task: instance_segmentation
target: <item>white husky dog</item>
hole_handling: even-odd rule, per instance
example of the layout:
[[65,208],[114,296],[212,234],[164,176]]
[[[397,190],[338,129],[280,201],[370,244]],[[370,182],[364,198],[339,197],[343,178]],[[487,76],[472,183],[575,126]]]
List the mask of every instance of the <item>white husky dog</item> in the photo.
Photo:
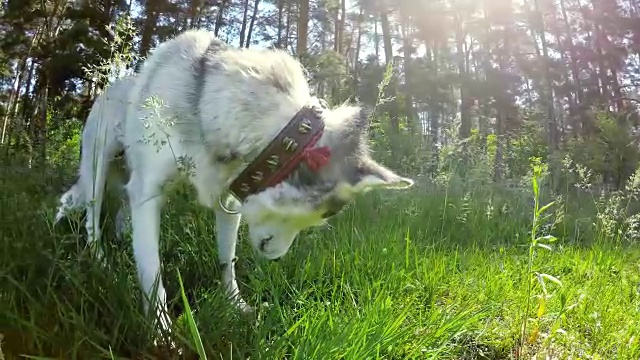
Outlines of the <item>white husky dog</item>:
[[[84,129],[82,160],[79,181],[60,199],[74,198],[71,206],[60,205],[60,217],[71,207],[94,197],[99,204],[106,175],[104,164],[119,148],[124,148],[130,176],[126,186],[131,214],[133,247],[139,280],[146,297],[144,308],[148,312],[154,298],[161,325],[166,329],[170,323],[166,313],[166,297],[160,273],[159,242],[163,186],[169,179],[186,178],[195,186],[199,202],[215,211],[219,262],[223,267],[222,280],[227,294],[244,311],[252,310],[239,295],[234,267],[238,227],[242,216],[248,225],[250,242],[255,250],[268,259],[277,259],[287,252],[298,233],[305,228],[322,224],[327,218],[337,213],[358,194],[374,188],[406,188],[412,186],[412,180],[399,175],[372,160],[367,145],[368,119],[360,107],[343,105],[330,109],[320,100],[312,96],[300,63],[283,51],[263,49],[237,49],[229,47],[208,31],[190,30],[162,44],[152,53],[135,79],[123,81],[109,89],[113,94],[128,103],[126,108],[106,99],[98,105],[106,109]],[[88,231],[95,239],[100,233],[99,228],[88,222],[99,210],[94,207],[87,221]],[[105,118],[122,119],[123,135],[109,129],[113,123]],[[98,152],[98,166],[89,165],[93,152]],[[101,141],[112,145],[89,144]]]

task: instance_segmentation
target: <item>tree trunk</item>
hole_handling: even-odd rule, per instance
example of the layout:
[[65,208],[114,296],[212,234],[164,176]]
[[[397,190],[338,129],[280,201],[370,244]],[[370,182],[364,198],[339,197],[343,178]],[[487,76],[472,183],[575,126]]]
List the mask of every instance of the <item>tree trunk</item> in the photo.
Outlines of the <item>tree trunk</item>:
[[308,43],[307,42],[308,34],[309,12],[309,0],[299,0],[299,8],[297,32],[297,41],[296,52],[298,56],[299,56],[307,52]]
[[[326,19],[320,23],[321,28],[321,33],[318,40],[320,41],[320,52],[321,54],[325,52],[327,45],[327,35],[330,33],[329,30],[328,10],[324,8],[319,8],[321,18]],[[316,92],[320,98],[325,98],[325,90],[326,80],[319,80],[317,84]]]
[[[541,27],[540,33],[538,35],[540,39],[542,51],[542,57],[539,59],[542,66],[543,80],[544,85],[542,91],[543,99],[546,110],[548,143],[551,149],[558,149],[559,142],[557,120],[555,114],[553,87],[550,74],[548,50],[548,43],[546,39],[544,17],[541,11],[538,0],[534,0],[534,9],[538,16],[538,20]],[[534,42],[535,40],[535,29],[534,32]]]
[[219,32],[223,24],[224,19],[224,15],[227,5],[227,1],[224,0],[220,1],[220,2],[216,19],[214,26],[214,33],[217,37],[219,34]]
[[[587,87],[590,91],[586,94],[597,94],[598,98],[607,98],[607,106],[610,98],[606,97],[606,92],[603,92],[602,86],[603,80],[602,72],[604,64],[601,63],[602,57],[598,54],[598,50],[596,47],[596,65],[592,66],[586,67],[590,73],[591,77],[587,83]],[[588,44],[595,46],[598,44],[597,33],[592,35],[592,32],[588,25],[593,25],[592,23],[588,23],[584,31],[584,41]],[[587,10],[582,2],[577,2],[576,4],[581,14],[587,13]],[[592,105],[592,96],[586,96],[590,101],[590,103],[584,105]],[[594,61],[592,58],[590,61]],[[604,83],[606,83],[605,79]]]
[[632,18],[637,18],[639,13],[637,1],[633,0],[629,0],[628,3],[628,7],[630,11],[630,14]]
[[[561,71],[564,82],[565,92],[565,97],[568,104],[570,116],[575,113],[576,106],[574,93],[572,90],[573,86],[571,72],[570,70]],[[554,27],[555,33],[556,44],[559,44],[560,50],[560,59],[563,64],[567,64],[570,62],[567,53],[566,48],[562,43],[562,37],[560,33],[560,27]],[[560,110],[558,113],[559,128],[564,132],[565,126],[564,111]],[[562,97],[556,96],[556,101],[558,109],[562,109]]]
[[[611,107],[611,100],[613,89],[613,82],[608,73],[609,68],[607,66],[605,62],[605,48],[609,42],[608,37],[605,31],[603,31],[600,18],[594,16],[593,20],[594,34],[594,45],[596,50],[599,78],[601,88],[601,92],[604,97],[607,108]],[[593,14],[601,14],[602,10],[597,1],[591,0]]]
[[[433,150],[436,155],[438,153],[437,148],[439,137],[439,117],[442,112],[442,106],[439,101],[439,88],[436,88],[431,97],[430,101],[431,103],[429,117],[429,123],[431,139],[433,146]],[[435,43],[433,47],[432,56],[433,56],[432,63],[435,78],[439,78],[439,44]]]
[[587,121],[581,109],[583,100],[583,88],[579,77],[578,56],[573,40],[575,37],[568,18],[565,5],[565,0],[560,0],[559,3],[564,26],[566,34],[566,42],[564,45],[568,51],[570,59],[569,63],[571,72],[572,82],[571,90],[574,95],[574,102],[575,108],[570,110],[573,125],[575,129],[579,129],[583,134],[586,129],[583,122]]
[[573,94],[573,107],[569,106],[569,111],[571,115],[571,123],[574,129],[574,134],[577,135],[578,131],[584,131],[585,129],[582,123],[584,117],[581,109],[583,98],[582,85],[580,80],[578,64],[578,57],[575,46],[573,43],[574,36],[564,3],[566,0],[560,0],[560,12],[562,16],[562,22],[564,26],[566,40],[562,47],[566,48],[569,54],[569,67],[571,71],[571,80],[572,80],[570,89]]
[[339,32],[340,30],[340,40],[338,48],[338,52],[343,55],[344,49],[343,51],[344,43],[344,36],[346,17],[347,16],[346,11],[346,0],[341,0],[341,14]]
[[[0,144],[3,144],[5,141],[10,142],[10,138],[9,134],[13,132],[9,126],[9,123],[13,117],[16,121],[15,115],[17,114],[17,108],[19,99],[19,95],[27,65],[27,61],[31,55],[34,46],[39,42],[42,35],[42,28],[38,27],[32,39],[26,55],[20,61],[17,68],[16,78],[14,81],[15,84],[10,93],[7,105],[7,110],[3,122],[3,126]],[[30,69],[33,71],[33,61]]]
[[334,43],[333,50],[341,54],[343,53],[343,37],[344,25],[346,13],[346,9],[345,0],[340,0],[340,7],[336,7],[334,13]]
[[456,53],[458,72],[458,77],[460,89],[460,116],[461,122],[459,132],[459,139],[465,139],[471,135],[471,102],[468,96],[467,90],[468,82],[468,76],[466,68],[466,57],[464,47],[465,36],[463,32],[462,20],[459,14],[456,14],[456,31],[455,35],[456,39]]
[[6,136],[9,128],[9,122],[12,118],[15,122],[15,114],[17,107],[20,89],[22,85],[22,82],[26,68],[27,57],[26,56],[22,59],[21,59],[17,67],[17,71],[13,86],[9,96],[6,113],[3,120],[3,130],[2,135],[0,140],[0,144],[4,144],[6,139],[10,138]]
[[249,0],[244,0],[244,4],[243,15],[240,32],[239,37],[239,47],[242,47],[241,48],[245,46],[245,34],[247,26],[248,18]]
[[359,58],[361,49],[362,37],[362,26],[363,18],[364,14],[362,5],[360,6],[357,23],[357,36],[355,52],[354,57],[354,70],[353,83],[354,81],[353,89],[353,93],[357,95],[358,91],[360,74],[360,67]]
[[[542,14],[540,14],[541,18],[542,29],[540,36],[542,44],[543,59],[543,72],[546,89],[545,88],[545,93],[547,109],[547,113],[549,128],[549,142],[552,149],[558,149],[559,143],[559,131],[556,117],[554,103],[554,91],[550,73],[549,65],[548,44],[546,38],[544,21],[542,18]],[[538,8],[538,0],[535,0],[536,8]]]
[[33,76],[35,72],[35,62],[31,60],[31,64],[29,68],[27,79],[23,96],[22,101],[22,113],[20,117],[20,123],[24,124],[27,120],[29,116],[29,111],[32,107],[30,103],[32,102],[31,93],[32,95],[32,88]]
[[405,115],[407,118],[407,125],[414,130],[416,129],[415,122],[417,119],[417,115],[414,108],[412,89],[413,82],[412,59],[412,50],[413,42],[411,36],[411,31],[406,24],[402,28],[404,33],[403,38],[404,71],[405,79],[405,99],[404,103],[405,107]]
[[152,47],[152,39],[154,34],[155,34],[159,13],[158,9],[156,7],[157,5],[155,1],[147,1],[145,9],[145,20],[142,31],[139,53],[141,59],[146,58]]
[[284,48],[287,49],[289,48],[291,35],[291,26],[292,0],[287,0],[286,17],[286,29],[284,43]]
[[340,13],[339,8],[337,5],[333,10],[334,29],[333,33],[334,37],[333,42],[333,50],[337,52],[339,51],[340,37]]
[[621,87],[618,78],[618,73],[615,66],[611,66],[611,83],[613,94],[615,98],[616,111],[622,111],[624,107],[624,102]]
[[380,18],[382,30],[383,43],[385,55],[385,62],[387,65],[393,63],[393,52],[391,34],[391,30],[388,15],[385,11],[381,11]]
[[37,128],[36,139],[36,145],[39,151],[39,164],[43,170],[46,163],[47,135],[47,131],[48,109],[48,98],[49,88],[48,83],[45,79],[43,93],[40,98],[39,109],[39,124]]
[[[202,0],[191,0],[190,4],[189,5],[189,15],[188,26],[192,28],[199,27],[200,21],[202,17],[200,14],[200,10],[202,6]],[[187,21],[185,16],[185,27],[187,26],[186,23]]]
[[284,2],[286,0],[278,0],[277,2],[277,6],[278,12],[277,19],[278,23],[277,34],[276,48],[283,48],[283,44],[284,44],[282,37],[284,24],[283,18]]
[[[393,53],[390,24],[388,14],[384,9],[380,14],[380,19],[381,23],[385,56],[385,62],[387,66],[394,66],[393,61]],[[388,93],[391,98],[389,105],[389,114],[392,130],[398,134],[400,129],[398,117],[397,92],[397,82],[393,74],[391,80],[388,85]]]
[[378,21],[377,17],[375,18],[374,19],[374,46],[376,59],[379,61],[380,59],[380,39],[378,25]]
[[[513,117],[517,116],[515,102],[512,95],[508,92],[508,84],[506,84],[504,77],[501,77],[499,83],[501,84],[496,103],[497,108],[496,133],[498,139],[497,143],[496,154],[494,160],[494,181],[497,182],[503,178],[504,167],[503,161],[505,149],[505,142],[508,142],[505,138],[507,127]],[[503,48],[498,58],[498,66],[501,74],[506,74],[508,71],[507,66],[507,62],[511,55],[510,39],[508,31],[504,31],[503,36]]]
[[606,105],[609,107],[611,98],[611,93],[609,87],[609,83],[607,73],[607,68],[604,61],[604,54],[602,46],[604,34],[602,34],[599,24],[594,24],[595,31],[594,38],[594,44],[596,52],[596,60],[598,67],[598,77],[600,84],[600,92],[604,99]]
[[[482,44],[483,50],[482,60],[477,69],[482,69],[484,73],[484,81],[488,84],[493,82],[495,72],[491,60],[492,47],[495,47],[497,53],[497,46],[492,46],[494,45],[491,40],[493,37],[489,12],[489,10],[485,1],[483,10],[484,34],[485,40]],[[493,105],[490,103],[491,99],[496,94],[486,94],[483,98],[483,105],[481,110],[481,114],[478,119],[478,130],[484,150],[486,150],[486,145],[487,135],[490,134],[488,120],[491,116]],[[500,119],[496,119],[496,127],[500,125]]]
[[260,1],[261,0],[254,0],[253,14],[252,14],[249,26],[249,28],[247,36],[245,48],[249,48],[249,47],[251,43],[251,39],[253,32],[255,23],[258,13],[258,9]]

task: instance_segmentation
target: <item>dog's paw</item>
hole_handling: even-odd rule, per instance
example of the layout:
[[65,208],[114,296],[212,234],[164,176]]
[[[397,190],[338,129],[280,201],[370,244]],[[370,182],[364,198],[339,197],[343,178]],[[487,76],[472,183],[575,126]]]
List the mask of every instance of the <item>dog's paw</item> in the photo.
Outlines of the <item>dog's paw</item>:
[[235,295],[230,299],[231,303],[235,308],[239,310],[242,315],[252,315],[256,312],[255,308],[246,303],[247,302],[238,295]]
[[95,242],[88,246],[90,255],[101,268],[108,272],[112,271],[111,265],[107,259],[103,250],[99,246],[99,245]]
[[255,312],[255,308],[247,304],[243,299],[238,296],[233,300],[232,301],[233,303],[236,308],[243,314],[247,315],[254,314]]
[[156,321],[156,329],[153,338],[153,344],[156,352],[164,358],[174,358],[183,354],[183,349],[179,346],[177,344],[174,339],[175,335],[174,325],[180,325],[180,319],[175,323],[172,322],[166,314],[158,310]]
[[242,314],[247,315],[251,315],[255,314],[256,310],[255,308],[245,303],[243,304],[238,306]]
[[157,333],[153,340],[153,344],[155,352],[159,359],[163,359],[167,358],[169,359],[176,358],[176,356],[181,356],[183,353],[183,349],[177,345],[173,339],[167,339],[159,333]]

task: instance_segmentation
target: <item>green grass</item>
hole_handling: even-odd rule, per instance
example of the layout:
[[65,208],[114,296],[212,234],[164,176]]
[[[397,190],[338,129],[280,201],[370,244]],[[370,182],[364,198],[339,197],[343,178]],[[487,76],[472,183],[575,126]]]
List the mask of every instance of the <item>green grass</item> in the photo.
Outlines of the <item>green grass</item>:
[[[243,297],[259,309],[254,317],[243,316],[225,301],[219,284],[220,272],[217,262],[213,214],[187,200],[189,192],[179,192],[169,200],[163,214],[162,235],[163,276],[175,319],[182,314],[187,300],[204,349],[209,359],[507,359],[513,357],[518,347],[527,291],[529,248],[533,201],[532,193],[518,193],[487,187],[480,189],[419,184],[412,191],[369,193],[332,220],[329,226],[304,232],[281,262],[271,263],[256,257],[245,240],[239,246],[238,274]],[[105,230],[112,273],[104,271],[89,258],[78,223],[51,229],[51,219],[65,176],[27,172],[11,173],[3,170],[0,176],[0,332],[4,338],[0,346],[7,360],[23,355],[68,359],[176,357],[156,349],[150,341],[153,331],[141,314],[140,297],[130,243],[115,241],[108,222]],[[547,282],[550,297],[539,321],[539,336],[522,351],[524,358],[551,356],[555,358],[637,359],[640,355],[638,335],[640,328],[640,249],[594,235],[592,209],[584,199],[568,201],[566,213],[552,233],[559,238],[552,251],[534,252],[533,271],[550,274],[562,280],[562,287]],[[183,316],[175,321],[177,338],[186,358],[199,358],[188,318]],[[537,302],[533,298],[528,318],[536,318]],[[546,236],[544,223],[537,235]],[[534,284],[533,294],[541,293],[538,284]],[[183,298],[178,272],[185,290]]]

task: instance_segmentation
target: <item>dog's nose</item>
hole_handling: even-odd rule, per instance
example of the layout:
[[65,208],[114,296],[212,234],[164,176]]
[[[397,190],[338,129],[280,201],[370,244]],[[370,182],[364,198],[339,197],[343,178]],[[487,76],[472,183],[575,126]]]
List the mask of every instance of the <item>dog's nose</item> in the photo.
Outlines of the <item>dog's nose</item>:
[[273,235],[268,237],[267,237],[261,240],[260,242],[259,249],[264,252],[266,249],[267,244],[268,246],[269,240],[270,242],[273,238]]

